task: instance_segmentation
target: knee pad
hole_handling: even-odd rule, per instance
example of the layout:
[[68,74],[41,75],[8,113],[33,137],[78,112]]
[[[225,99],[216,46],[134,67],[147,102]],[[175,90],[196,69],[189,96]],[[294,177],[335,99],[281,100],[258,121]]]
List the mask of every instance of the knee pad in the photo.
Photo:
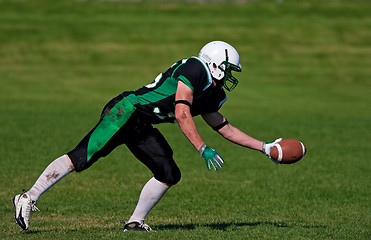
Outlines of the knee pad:
[[167,168],[163,171],[159,172],[155,174],[155,178],[159,181],[160,181],[169,185],[174,185],[178,183],[180,181],[181,177],[181,173],[179,168],[175,165],[170,168]]

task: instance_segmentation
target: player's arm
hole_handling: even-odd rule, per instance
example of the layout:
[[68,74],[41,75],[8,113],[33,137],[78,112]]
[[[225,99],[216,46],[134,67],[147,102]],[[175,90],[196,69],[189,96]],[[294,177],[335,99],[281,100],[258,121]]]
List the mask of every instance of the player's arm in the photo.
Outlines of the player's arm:
[[206,123],[211,126],[211,127],[225,138],[230,141],[236,144],[249,148],[257,150],[262,151],[263,143],[263,142],[256,139],[248,135],[237,128],[231,125],[223,116],[223,115],[218,112],[212,112],[214,113],[203,114],[202,116]]
[[201,147],[204,143],[201,137],[198,132],[192,116],[190,111],[190,107],[193,102],[193,92],[186,84],[181,81],[178,81],[178,85],[177,90],[175,97],[175,118],[176,118],[181,130],[188,139],[197,150]]
[[175,97],[175,118],[176,118],[181,130],[188,139],[192,144],[199,152],[206,162],[207,169],[210,171],[212,165],[215,170],[219,168],[223,167],[224,161],[216,151],[206,146],[199,133],[198,132],[191,113],[190,108],[193,102],[193,92],[186,84],[179,80],[177,90]]
[[206,123],[212,127],[216,131],[228,140],[236,144],[252,149],[260,151],[267,156],[274,162],[277,163],[274,159],[271,158],[270,153],[270,149],[278,142],[282,140],[282,138],[276,139],[275,141],[267,143],[256,139],[248,135],[237,128],[233,126],[218,112],[212,112],[214,113],[203,114],[202,116]]

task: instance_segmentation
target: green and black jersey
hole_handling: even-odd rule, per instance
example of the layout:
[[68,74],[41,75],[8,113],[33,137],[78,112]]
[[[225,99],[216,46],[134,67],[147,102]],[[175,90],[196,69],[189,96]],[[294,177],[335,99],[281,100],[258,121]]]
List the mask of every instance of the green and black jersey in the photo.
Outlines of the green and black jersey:
[[179,181],[180,174],[172,156],[172,151],[165,139],[158,130],[150,125],[165,122],[177,122],[174,115],[175,107],[175,94],[177,89],[178,81],[184,82],[193,92],[193,102],[190,109],[192,116],[218,111],[221,106],[226,100],[226,95],[222,87],[213,87],[211,75],[206,65],[199,59],[195,57],[191,57],[177,62],[166,71],[158,76],[152,83],[137,90],[125,92],[109,101],[105,106],[102,112],[100,120],[96,126],[92,129],[68,155],[72,162],[77,172],[82,171],[90,166],[100,158],[106,156],[114,149],[121,144],[125,143],[133,154],[137,157],[150,168],[157,180],[167,183],[173,184]]
[[216,112],[226,100],[226,95],[222,87],[214,87],[212,84],[212,78],[210,72],[205,64],[195,56],[190,58],[181,60],[172,65],[166,72],[162,73],[150,84],[132,92],[124,92],[123,95],[130,101],[131,101],[140,113],[144,114],[149,121],[154,124],[165,122],[176,122],[174,114],[175,108],[175,104],[174,104],[178,81],[184,82],[193,92],[193,102],[191,108],[191,114],[194,116],[205,113]]

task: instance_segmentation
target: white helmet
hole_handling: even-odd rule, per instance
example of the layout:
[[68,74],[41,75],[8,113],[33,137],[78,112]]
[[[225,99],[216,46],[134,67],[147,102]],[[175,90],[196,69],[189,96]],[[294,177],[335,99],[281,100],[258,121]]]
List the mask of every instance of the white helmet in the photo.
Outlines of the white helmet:
[[224,86],[228,91],[232,91],[236,86],[238,84],[238,80],[232,76],[231,71],[235,71],[240,72],[241,68],[239,55],[235,48],[229,44],[225,42],[221,41],[212,41],[204,46],[201,50],[199,54],[199,58],[206,63],[210,71],[213,78],[217,80],[217,84],[218,83]]

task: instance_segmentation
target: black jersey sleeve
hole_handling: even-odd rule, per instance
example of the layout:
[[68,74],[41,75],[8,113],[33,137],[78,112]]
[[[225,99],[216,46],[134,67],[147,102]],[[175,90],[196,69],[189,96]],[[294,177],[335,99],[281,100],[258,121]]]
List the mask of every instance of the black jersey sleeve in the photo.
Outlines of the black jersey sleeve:
[[195,95],[199,95],[207,86],[211,84],[211,80],[205,67],[197,58],[191,58],[187,59],[187,61],[179,66],[174,72],[173,77],[180,81],[184,82],[187,86],[191,88],[194,94]]

